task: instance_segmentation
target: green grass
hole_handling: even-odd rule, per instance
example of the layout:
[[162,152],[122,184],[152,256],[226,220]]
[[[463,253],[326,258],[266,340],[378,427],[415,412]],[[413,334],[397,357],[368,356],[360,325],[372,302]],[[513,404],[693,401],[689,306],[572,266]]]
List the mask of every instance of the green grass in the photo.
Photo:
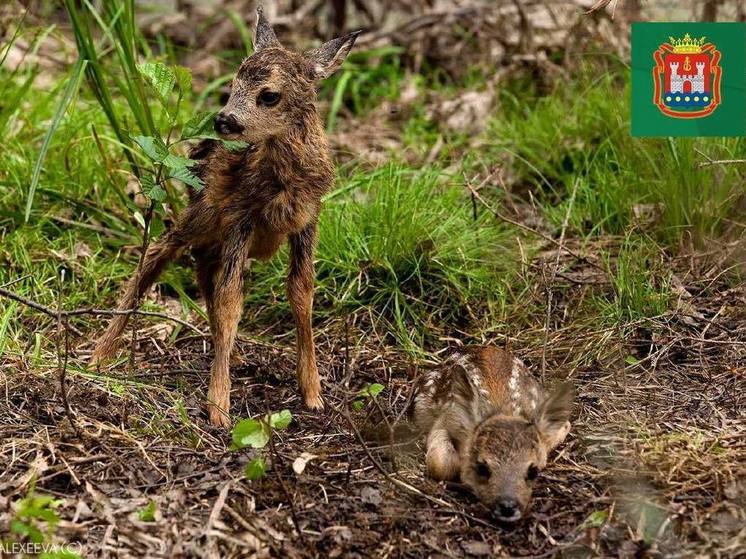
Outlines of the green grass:
[[[546,94],[518,75],[499,88],[498,102],[476,149],[469,148],[470,137],[448,133],[430,120],[425,105],[413,106],[410,119],[402,125],[402,153],[425,156],[441,135],[444,148],[430,165],[411,164],[395,153],[391,163],[373,170],[350,164],[341,169],[335,191],[329,195],[322,215],[317,262],[316,320],[338,319],[360,311],[372,317],[373,326],[393,343],[413,353],[439,347],[441,335],[469,336],[492,331],[521,335],[513,329],[543,321],[542,302],[528,296],[542,280],[536,271],[518,265],[522,252],[530,261],[535,239],[509,226],[498,222],[479,204],[476,215],[463,178],[499,165],[505,171],[515,203],[533,202],[542,218],[557,231],[569,214],[567,235],[591,242],[611,236],[622,241],[601,245],[600,262],[606,266],[609,283],[595,288],[582,311],[602,323],[620,324],[665,313],[671,306],[670,277],[665,258],[678,252],[684,239],[702,243],[723,234],[744,195],[742,166],[696,167],[704,159],[696,149],[714,158],[743,158],[745,139],[633,139],[629,138],[628,84],[622,64],[601,75],[587,67]],[[128,175],[141,158],[120,141],[125,134],[141,132],[150,119],[160,126],[166,114],[157,107],[131,114],[140,92],[133,84],[125,92],[115,82],[127,78],[110,67],[100,70],[112,86],[93,95],[87,83],[60,118],[42,166],[27,225],[24,220],[33,168],[66,86],[63,74],[47,91],[34,91],[35,70],[12,74],[0,68],[4,104],[0,107],[0,130],[5,147],[0,153],[0,285],[31,273],[11,288],[52,307],[60,297],[65,307],[112,306],[119,286],[135,269],[142,231],[135,214],[142,211],[124,193]],[[398,52],[361,53],[319,92],[332,108],[329,125],[346,114],[361,115],[385,99],[396,99],[405,75]],[[269,262],[253,266],[245,295],[252,308],[250,329],[291,317],[284,293],[285,251]],[[36,336],[52,320],[0,298],[0,350],[11,354],[33,353],[51,342]],[[199,308],[193,272],[176,264],[162,276],[161,290],[180,299],[185,310]],[[483,88],[477,72],[468,72],[464,83],[439,83],[436,74],[417,77],[420,87],[435,87],[442,96],[458,96],[459,87]],[[183,99],[178,118],[189,117],[195,106],[215,110],[218,103],[210,96],[195,92]],[[506,202],[506,194],[487,185],[482,194],[496,207]],[[184,202],[184,192],[177,185],[172,188],[177,210]],[[127,51],[113,53],[131,71]],[[152,228],[156,237],[164,225],[157,214]],[[568,215],[569,196],[575,183],[578,189]]]
[[696,149],[716,159],[733,158],[745,152],[745,139],[634,139],[629,137],[629,82],[623,78],[627,71],[620,67],[617,72],[593,79],[586,71],[569,83],[563,81],[553,94],[534,100],[503,95],[500,110],[490,124],[488,134],[497,140],[492,151],[492,156],[510,165],[522,186],[535,192],[545,207],[547,217],[558,226],[564,219],[568,194],[577,176],[583,176],[570,217],[570,225],[577,234],[587,236],[622,233],[634,223],[635,208],[652,204],[660,209],[660,216],[652,231],[658,241],[674,249],[687,233],[700,240],[719,235],[725,220],[732,215],[733,203],[744,191],[738,185],[742,180],[743,169],[736,166],[713,169],[696,167],[704,159]]
[[605,297],[598,297],[595,301],[602,317],[612,324],[622,324],[645,318],[663,315],[668,309],[674,295],[670,291],[672,271],[666,267],[661,257],[660,249],[656,244],[642,236],[630,234],[624,241],[613,261],[607,256],[606,263],[612,287],[611,293]]
[[[317,313],[343,314],[364,307],[372,309],[376,316],[384,320],[397,342],[408,347],[421,346],[446,324],[459,325],[472,313],[497,316],[496,308],[505,303],[506,287],[515,259],[507,228],[499,226],[489,214],[481,212],[474,218],[470,200],[465,194],[460,177],[449,177],[437,168],[414,169],[391,163],[374,171],[359,171],[347,178],[329,198],[321,215],[319,244],[317,256]],[[283,255],[267,265],[256,266],[249,297],[260,304],[269,291],[281,289],[287,259]],[[286,304],[274,308],[287,314]]]

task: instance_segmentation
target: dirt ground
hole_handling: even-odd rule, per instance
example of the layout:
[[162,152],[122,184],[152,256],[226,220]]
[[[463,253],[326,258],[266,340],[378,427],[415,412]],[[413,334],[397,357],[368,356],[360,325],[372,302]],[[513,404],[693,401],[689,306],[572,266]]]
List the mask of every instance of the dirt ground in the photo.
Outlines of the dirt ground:
[[[376,336],[362,315],[319,326],[316,334],[328,408],[321,415],[303,410],[295,390],[293,341],[281,324],[260,339],[243,337],[239,344],[244,364],[234,369],[233,408],[242,417],[287,407],[294,415],[289,429],[277,432],[265,453],[271,469],[262,481],[245,481],[242,472],[255,451],[231,451],[229,432],[207,427],[202,406],[210,360],[209,342],[187,333],[161,354],[144,327],[134,369],[125,364],[97,377],[67,371],[68,413],[60,394],[58,370],[40,376],[29,363],[15,363],[19,373],[2,376],[0,464],[0,523],[7,527],[11,502],[25,495],[32,477],[39,491],[62,499],[56,540],[82,543],[83,557],[454,557],[477,556],[566,557],[737,557],[746,555],[746,389],[746,287],[718,293],[717,278],[687,286],[677,311],[645,323],[623,340],[614,329],[587,329],[565,317],[583,288],[572,270],[558,283],[546,348],[546,383],[558,378],[573,378],[579,394],[573,429],[535,484],[532,511],[518,526],[501,526],[458,484],[438,484],[424,477],[421,440],[407,431],[405,413],[413,378],[432,363],[416,363],[395,352]],[[538,327],[511,341],[512,349],[536,371],[541,371],[544,332]],[[349,404],[368,381],[386,385],[376,404],[355,411]],[[145,523],[137,515],[152,499],[156,506],[155,520]],[[305,453],[314,455],[298,475],[291,464]]]

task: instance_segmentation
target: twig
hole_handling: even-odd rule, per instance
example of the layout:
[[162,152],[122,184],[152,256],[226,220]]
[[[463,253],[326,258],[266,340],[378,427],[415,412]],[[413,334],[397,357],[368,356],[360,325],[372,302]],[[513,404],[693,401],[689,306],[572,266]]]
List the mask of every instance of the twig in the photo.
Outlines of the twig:
[[[173,316],[163,313],[152,311],[145,311],[137,309],[123,310],[116,310],[89,308],[82,308],[67,310],[56,311],[37,302],[0,287],[0,295],[14,300],[54,318],[84,315],[107,316],[129,314],[135,314],[160,318],[175,322],[193,331],[200,336],[205,336],[206,334],[188,322]],[[79,330],[73,329],[78,335],[83,335]],[[70,324],[69,328],[74,329]]]
[[584,13],[587,15],[600,10],[604,8],[613,2],[612,13],[612,18],[613,20],[616,9],[617,0],[598,0]]
[[[139,256],[136,272],[136,282],[138,286],[141,282],[144,263],[149,245],[150,241],[149,233],[156,202],[152,199],[144,218],[144,228],[142,238],[140,257]],[[137,332],[138,328],[137,319],[137,315],[132,321],[132,327],[131,348],[129,362],[130,371],[135,372],[135,359],[137,340]],[[142,295],[138,289],[134,303],[130,310],[134,310],[138,309],[141,303]],[[159,184],[161,175],[162,165],[158,169],[156,177],[155,184]]]
[[[267,427],[269,430],[269,441],[270,451],[273,461],[273,469],[276,473],[282,489],[290,509],[292,521],[302,543],[305,545],[305,538],[301,528],[296,509],[295,504],[281,472],[283,462],[279,454],[276,450],[274,442],[274,430],[269,424],[268,419],[271,413],[268,407],[269,398],[267,397],[265,385],[265,418],[260,421],[264,422],[267,419]],[[277,467],[274,468],[275,463]]]
[[[80,438],[81,434],[67,397],[66,376],[69,353],[69,332],[67,320],[61,313],[61,285],[64,280],[65,271],[63,268],[58,286],[57,334],[56,340],[60,389],[61,397],[66,415],[76,435]],[[62,348],[64,343],[64,355]],[[59,339],[63,338],[64,342]]]
[[574,257],[606,273],[606,271],[599,265],[562,244],[555,239],[518,221],[514,220],[495,209],[485,200],[471,184],[467,181],[465,184],[466,188],[475,196],[477,200],[497,218],[508,223],[535,235],[556,246],[561,250]]
[[33,275],[31,274],[27,274],[25,275],[10,281],[2,285],[0,288],[5,288],[9,287],[26,279],[27,279]]
[[563,221],[559,241],[559,245],[560,250],[557,251],[551,278],[546,284],[547,294],[547,303],[544,328],[544,338],[542,347],[541,368],[542,380],[545,380],[546,372],[546,354],[553,299],[553,291],[552,287],[555,282],[560,262],[561,251],[564,246],[564,242],[571,212],[573,208],[577,190],[578,183],[577,179],[574,183],[567,209]]
[[746,163],[746,159],[728,159],[724,160],[711,160],[704,162],[698,163],[698,168],[700,168],[714,165],[719,164],[719,165],[738,164]]
[[228,492],[232,485],[232,481],[227,481],[221,489],[210,514],[208,520],[204,533],[206,534],[211,531],[215,521],[219,518],[225,503]]

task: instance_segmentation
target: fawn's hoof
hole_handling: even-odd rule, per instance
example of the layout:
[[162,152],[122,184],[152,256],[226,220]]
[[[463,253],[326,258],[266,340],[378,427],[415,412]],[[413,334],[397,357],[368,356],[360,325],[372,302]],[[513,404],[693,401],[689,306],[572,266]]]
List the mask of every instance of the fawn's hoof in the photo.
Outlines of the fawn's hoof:
[[212,405],[208,405],[208,413],[209,423],[214,426],[221,427],[230,427],[230,418],[228,414],[219,407],[211,404]]
[[304,400],[306,407],[312,410],[324,410],[324,403],[321,395],[317,393],[317,394],[310,395],[305,397]]

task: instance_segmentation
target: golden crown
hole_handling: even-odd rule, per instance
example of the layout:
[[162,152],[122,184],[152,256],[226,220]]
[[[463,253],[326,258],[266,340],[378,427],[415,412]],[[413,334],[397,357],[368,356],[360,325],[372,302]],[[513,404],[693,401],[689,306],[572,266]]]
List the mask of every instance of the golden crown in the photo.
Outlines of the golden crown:
[[705,42],[705,36],[698,38],[700,39],[692,38],[687,32],[684,37],[680,39],[677,39],[673,37],[669,37],[669,41],[673,48],[673,53],[684,54],[696,54],[701,52],[701,48]]

